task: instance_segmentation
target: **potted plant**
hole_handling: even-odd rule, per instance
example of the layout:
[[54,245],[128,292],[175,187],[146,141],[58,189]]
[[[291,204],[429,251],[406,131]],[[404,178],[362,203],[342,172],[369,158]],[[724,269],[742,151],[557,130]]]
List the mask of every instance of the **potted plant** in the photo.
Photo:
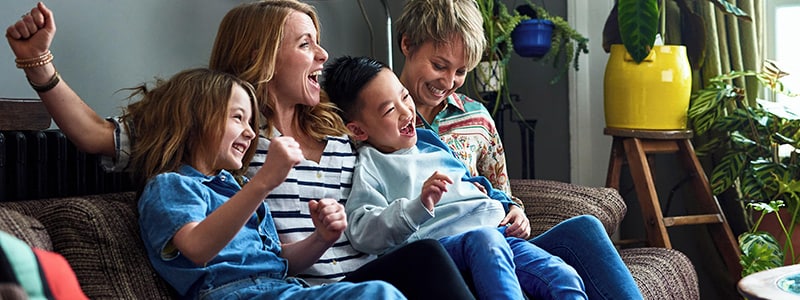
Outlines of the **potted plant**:
[[551,15],[544,9],[529,2],[527,6],[528,11],[523,8],[523,14],[519,10],[509,11],[506,5],[498,0],[476,0],[483,19],[483,24],[487,45],[483,61],[478,65],[473,73],[475,91],[488,104],[490,113],[494,116],[505,108],[511,108],[514,114],[521,120],[525,119],[517,109],[508,90],[507,70],[512,51],[518,48],[516,43],[524,38],[523,32],[518,30],[519,25],[523,25],[531,19],[530,15],[535,15],[545,23],[553,23],[553,28],[550,38],[546,39],[548,43],[548,49],[541,57],[533,59],[552,63],[554,67],[561,70],[550,83],[555,83],[564,74],[571,64],[578,70],[577,56],[580,52],[588,53],[588,40],[569,26],[563,18]]
[[578,60],[580,53],[588,54],[588,39],[571,27],[568,22],[561,17],[552,15],[542,7],[527,0],[527,4],[518,6],[515,11],[529,18],[520,22],[512,33],[512,39],[515,52],[521,56],[532,58],[543,63],[551,63],[553,67],[559,70],[550,83],[555,84],[567,71],[571,64],[575,70],[579,70]]
[[[691,10],[686,0],[676,0],[679,16],[666,15],[665,0],[620,0],[615,5],[608,17],[603,32],[603,44],[605,51],[611,53],[606,68],[604,87],[604,98],[606,126],[619,128],[660,130],[685,129],[687,125],[687,111],[692,88],[691,70],[699,68],[703,60],[705,48],[705,36],[703,19]],[[723,0],[710,0],[725,12],[747,19],[746,15],[733,5]],[[673,41],[665,34],[670,30],[679,30],[684,29],[681,34],[682,41]],[[667,28],[666,20],[679,19],[680,24],[679,28]],[[656,38],[660,34],[665,42],[656,43]]]
[[[733,189],[741,203],[744,220],[752,222],[754,212],[761,211],[761,215],[755,223],[749,223],[750,230],[740,235],[739,240],[742,257],[743,275],[788,263],[798,263],[798,258],[791,243],[796,225],[800,219],[800,144],[800,111],[774,102],[759,100],[753,105],[746,98],[746,90],[727,83],[734,79],[748,77],[756,78],[760,85],[776,93],[792,94],[779,81],[779,75],[772,72],[735,71],[712,78],[707,86],[693,94],[688,114],[695,132],[708,140],[697,148],[698,155],[705,156],[714,155],[718,158],[710,175],[710,184],[714,195],[720,195],[727,190]],[[778,229],[768,233],[760,231],[764,214],[776,212]],[[783,222],[778,212],[783,203],[787,204],[787,214],[790,222]],[[784,247],[779,246],[780,241],[785,241]]]
[[513,103],[507,91],[507,67],[513,50],[511,35],[514,28],[523,20],[527,18],[513,11],[509,12],[506,6],[499,0],[477,0],[478,7],[482,15],[484,32],[487,44],[482,60],[473,72],[474,86],[481,99],[489,102],[489,109],[492,115],[496,115],[504,103],[513,107]]

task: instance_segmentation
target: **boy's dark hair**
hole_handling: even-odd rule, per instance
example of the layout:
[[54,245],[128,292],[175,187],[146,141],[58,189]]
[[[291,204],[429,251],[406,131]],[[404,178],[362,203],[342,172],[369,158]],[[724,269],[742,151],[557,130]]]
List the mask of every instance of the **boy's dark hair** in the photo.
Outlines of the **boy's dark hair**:
[[324,69],[324,79],[322,86],[331,102],[335,104],[339,109],[339,114],[346,123],[352,121],[360,110],[360,103],[357,101],[359,94],[365,85],[371,81],[382,69],[390,69],[387,65],[373,58],[367,57],[357,57],[343,56],[338,58]]

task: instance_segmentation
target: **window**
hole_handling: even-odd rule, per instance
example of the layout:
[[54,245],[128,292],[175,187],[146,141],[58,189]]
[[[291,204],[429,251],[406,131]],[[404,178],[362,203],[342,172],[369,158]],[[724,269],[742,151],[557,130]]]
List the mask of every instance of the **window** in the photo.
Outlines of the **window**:
[[[771,0],[766,1],[767,7],[767,28],[768,34],[767,57],[776,61],[781,69],[791,75],[782,78],[781,80],[788,89],[795,93],[800,93],[800,57],[796,54],[800,49],[800,36],[796,33],[800,25],[800,0]],[[789,99],[796,103],[799,101],[797,97],[793,98],[782,95],[778,95],[776,101],[785,101]]]

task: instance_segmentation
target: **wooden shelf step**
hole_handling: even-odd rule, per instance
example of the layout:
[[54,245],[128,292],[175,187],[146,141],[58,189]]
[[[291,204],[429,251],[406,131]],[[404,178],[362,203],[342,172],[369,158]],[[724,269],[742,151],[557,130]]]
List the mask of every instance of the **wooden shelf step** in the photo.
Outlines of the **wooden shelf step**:
[[704,214],[700,215],[681,216],[673,217],[667,217],[663,218],[664,223],[666,227],[687,225],[706,224],[723,223],[723,218],[718,214]]

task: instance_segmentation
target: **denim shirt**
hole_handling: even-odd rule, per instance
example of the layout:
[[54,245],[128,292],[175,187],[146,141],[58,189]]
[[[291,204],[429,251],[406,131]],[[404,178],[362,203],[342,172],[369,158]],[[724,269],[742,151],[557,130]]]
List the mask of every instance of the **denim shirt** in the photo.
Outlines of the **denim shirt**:
[[206,176],[190,166],[182,165],[178,172],[164,173],[157,175],[148,182],[139,201],[139,221],[142,237],[151,263],[158,273],[184,297],[195,298],[199,290],[217,287],[221,285],[251,276],[265,276],[277,279],[285,279],[287,272],[287,261],[280,256],[281,249],[277,233],[266,202],[257,209],[239,232],[215,257],[204,266],[195,265],[169,243],[177,231],[189,222],[200,222],[242,188],[228,171],[222,171],[215,176]]

